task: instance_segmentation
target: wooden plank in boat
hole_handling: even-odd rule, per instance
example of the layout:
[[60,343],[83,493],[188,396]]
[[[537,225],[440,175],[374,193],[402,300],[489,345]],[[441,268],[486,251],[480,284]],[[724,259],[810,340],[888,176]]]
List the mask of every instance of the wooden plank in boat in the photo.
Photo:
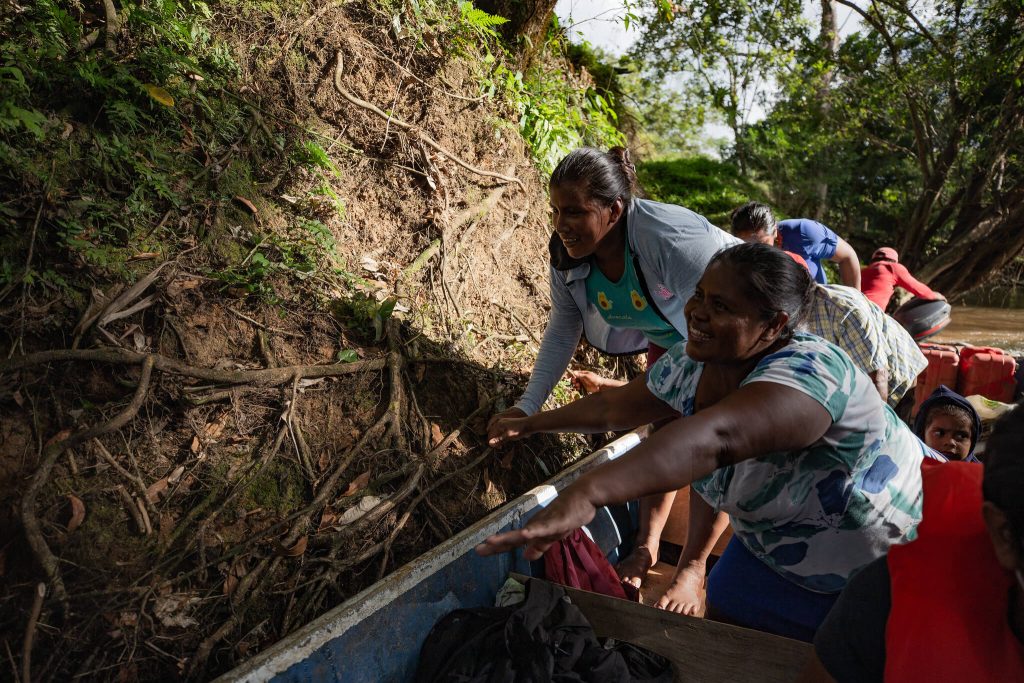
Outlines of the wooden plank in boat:
[[[812,650],[810,644],[732,625],[668,612],[640,604],[566,587],[565,591],[590,622],[598,637],[608,637],[638,645],[672,660],[679,681],[765,683],[788,683],[797,679]],[[512,574],[517,580],[524,582],[532,579],[523,575]]]

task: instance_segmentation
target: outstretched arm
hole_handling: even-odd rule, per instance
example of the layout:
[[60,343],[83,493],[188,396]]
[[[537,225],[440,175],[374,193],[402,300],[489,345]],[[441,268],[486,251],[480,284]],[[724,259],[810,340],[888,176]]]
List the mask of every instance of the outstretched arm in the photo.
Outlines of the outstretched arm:
[[893,271],[896,280],[896,284],[909,292],[913,295],[920,298],[930,300],[944,299],[945,297],[932,289],[912,276],[906,267],[901,264],[895,264]]
[[646,375],[641,375],[625,385],[606,389],[554,410],[541,412],[525,418],[504,418],[493,421],[488,428],[488,445],[499,446],[508,441],[520,439],[535,433],[546,432],[568,432],[591,433],[634,428],[652,422],[677,416],[677,412],[653,394],[646,386]]
[[526,390],[515,406],[522,414],[529,415],[538,411],[549,395],[552,389],[562,376],[569,364],[583,333],[583,321],[582,314],[572,298],[571,294],[558,273],[551,267],[550,283],[551,311],[534,367]]
[[[786,452],[805,448],[819,439],[831,425],[832,418],[821,403],[799,390],[772,382],[753,382],[740,388],[725,399],[693,416],[675,420],[637,446],[627,455],[587,473],[566,489],[544,510],[540,512],[522,529],[489,537],[477,549],[482,554],[492,554],[527,545],[526,559],[537,559],[554,542],[591,520],[598,506],[620,503],[646,495],[678,489],[710,474],[721,467],[775,452]],[[588,398],[596,399],[612,394],[603,392]]]
[[840,278],[843,284],[860,290],[861,281],[861,269],[858,256],[852,246],[847,242],[839,237],[837,244],[835,253],[831,260],[837,263],[840,271]]

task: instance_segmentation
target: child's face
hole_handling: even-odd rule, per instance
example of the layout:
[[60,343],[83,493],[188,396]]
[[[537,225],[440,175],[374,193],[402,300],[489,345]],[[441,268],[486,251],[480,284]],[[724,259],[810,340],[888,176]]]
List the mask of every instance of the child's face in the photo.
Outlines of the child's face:
[[942,453],[952,460],[962,460],[967,457],[970,450],[972,426],[965,417],[941,413],[937,413],[929,417],[925,432],[925,443],[930,447]]

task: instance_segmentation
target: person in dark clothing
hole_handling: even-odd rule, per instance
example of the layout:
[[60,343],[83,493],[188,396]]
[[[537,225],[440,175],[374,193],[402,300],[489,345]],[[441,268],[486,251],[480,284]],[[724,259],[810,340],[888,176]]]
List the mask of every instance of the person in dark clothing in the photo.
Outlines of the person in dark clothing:
[[927,445],[952,460],[980,462],[973,454],[982,428],[980,417],[972,405],[963,396],[941,384],[921,405],[914,424],[914,432]]

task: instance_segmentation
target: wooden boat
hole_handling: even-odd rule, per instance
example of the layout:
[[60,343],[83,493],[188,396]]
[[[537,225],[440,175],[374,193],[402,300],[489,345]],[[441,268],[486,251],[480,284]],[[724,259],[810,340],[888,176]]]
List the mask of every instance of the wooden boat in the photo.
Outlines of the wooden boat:
[[[421,644],[436,620],[453,609],[493,605],[494,596],[511,573],[523,579],[544,574],[539,563],[524,561],[521,550],[487,558],[477,555],[473,548],[490,534],[520,526],[583,472],[628,453],[643,438],[633,431],[592,454],[544,484],[519,497],[218,679],[222,681],[334,681],[352,683],[413,680]],[[670,613],[640,604],[571,589],[565,590],[591,623],[597,635],[627,641],[663,655],[673,662],[677,680],[710,681],[778,682],[795,680],[811,649],[807,644],[739,627]],[[586,530],[613,563],[630,550],[638,509],[635,504],[601,508]]]

